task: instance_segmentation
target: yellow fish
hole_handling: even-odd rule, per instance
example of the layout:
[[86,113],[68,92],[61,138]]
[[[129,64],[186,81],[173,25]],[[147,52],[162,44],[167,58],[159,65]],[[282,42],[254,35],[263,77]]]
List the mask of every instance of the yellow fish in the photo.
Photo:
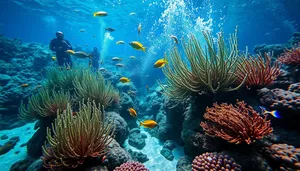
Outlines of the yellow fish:
[[154,65],[154,68],[160,68],[164,67],[165,64],[168,63],[166,59],[160,59],[156,61]]
[[126,83],[130,82],[130,79],[126,77],[121,77],[120,80],[120,82],[125,83]]
[[137,117],[137,113],[135,109],[133,108],[129,108],[128,110],[131,116],[136,117]]
[[57,59],[56,56],[52,56],[52,60],[55,61]]
[[144,126],[146,128],[153,128],[157,126],[158,124],[153,120],[146,120],[142,122],[140,122],[140,126]]
[[123,41],[117,41],[116,43],[117,45],[121,44],[125,44],[125,42]]
[[76,52],[72,50],[69,50],[65,51],[65,52],[70,55],[74,55],[75,53]]
[[128,58],[132,59],[136,59],[136,57],[135,56],[131,56]]
[[101,17],[109,15],[108,14],[108,13],[104,11],[100,11],[98,12],[94,12],[93,15],[95,17]]
[[142,27],[141,23],[139,23],[138,28],[138,34],[142,33],[141,32]]
[[144,52],[146,51],[146,49],[140,42],[136,41],[133,41],[129,43],[134,49],[141,50]]

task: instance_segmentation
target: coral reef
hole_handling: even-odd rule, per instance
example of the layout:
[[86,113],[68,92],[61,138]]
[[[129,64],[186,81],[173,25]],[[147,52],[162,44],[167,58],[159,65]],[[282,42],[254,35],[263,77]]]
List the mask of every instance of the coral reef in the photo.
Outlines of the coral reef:
[[[0,102],[1,114],[17,114],[17,108],[22,100],[24,100],[29,97],[32,93],[36,91],[37,87],[42,84],[42,69],[50,63],[51,63],[51,54],[53,53],[48,50],[48,47],[41,44],[33,43],[22,43],[22,41],[18,39],[9,39],[0,34],[0,54],[1,58],[0,63]],[[28,84],[28,87],[22,87],[21,84]]]
[[278,61],[279,61],[284,64],[293,65],[298,65],[299,67],[300,63],[300,41],[298,46],[294,47],[291,49],[285,51],[278,59]]
[[280,74],[280,70],[281,68],[278,62],[274,62],[274,64],[271,63],[271,57],[266,53],[265,52],[264,59],[260,54],[256,57],[252,56],[248,57],[244,56],[241,60],[243,61],[239,64],[238,70],[236,73],[238,77],[238,83],[242,82],[246,78],[244,84],[247,88],[251,88],[253,87],[258,88],[265,87],[271,84]]
[[284,52],[286,48],[290,48],[292,46],[288,44],[275,44],[269,45],[265,44],[261,44],[259,45],[255,45],[254,49],[253,50],[256,54],[260,54],[271,53],[273,54],[273,56],[277,57],[281,55],[283,52],[284,54]]
[[133,151],[130,149],[128,151],[132,158],[132,160],[137,161],[143,163],[149,160],[149,159],[146,154],[145,154],[141,152]]
[[121,116],[127,121],[129,128],[134,128],[138,126],[136,123],[136,119],[131,116],[130,115],[128,111],[129,108],[133,108],[138,112],[138,116],[140,114],[138,108],[137,102],[133,100],[133,98],[129,95],[126,93],[122,92],[121,94],[120,92],[120,108],[118,110]]
[[117,113],[115,112],[105,112],[105,122],[108,123],[112,123],[113,127],[115,128],[114,131],[114,138],[118,143],[122,145],[127,138],[129,134],[129,130],[127,122]]
[[143,164],[136,162],[127,162],[125,163],[124,163],[118,167],[113,170],[116,171],[126,171],[130,170],[135,171],[149,171]]
[[111,124],[104,124],[104,121],[102,119],[103,112],[100,111],[101,107],[96,105],[95,103],[87,102],[86,106],[83,101],[76,115],[74,115],[69,104],[67,108],[62,114],[58,114],[56,119],[54,125],[53,129],[54,135],[51,134],[51,131],[48,127],[47,132],[47,140],[49,143],[49,147],[45,144],[43,147],[44,154],[43,157],[44,167],[49,169],[54,170],[58,168],[75,168],[79,165],[83,164],[84,160],[89,157],[99,157],[105,155],[107,151],[107,146],[113,140],[110,137],[111,133],[114,133],[110,130],[112,129]]
[[218,171],[225,170],[229,170],[238,171],[242,170],[241,166],[239,164],[235,163],[235,160],[226,155],[219,154],[215,152],[216,153],[205,153],[198,156],[193,160],[192,166],[192,170],[195,171],[217,170]]
[[172,151],[175,147],[175,143],[173,141],[169,140],[167,140],[164,144],[162,150],[160,151],[161,155],[162,155],[168,160],[172,161],[174,159],[174,155],[173,155]]
[[215,136],[219,137],[231,143],[239,144],[244,143],[251,144],[256,140],[261,139],[265,136],[269,135],[273,131],[270,125],[270,121],[267,120],[267,115],[263,118],[250,106],[246,106],[245,102],[239,102],[239,100],[235,106],[223,103],[219,106],[216,102],[211,109],[207,107],[206,112],[204,115],[205,120],[206,118],[210,122],[201,122],[201,126],[208,135]]
[[176,171],[185,171],[192,170],[192,167],[191,163],[192,163],[191,159],[185,156],[184,156],[180,158],[177,163],[176,167]]
[[8,152],[12,149],[13,149],[16,144],[19,140],[19,137],[17,136],[15,137],[13,137],[8,140],[5,144],[0,146],[0,155],[2,155]]
[[108,165],[108,169],[111,170],[112,170],[118,166],[119,166],[124,163],[132,160],[132,159],[129,153],[118,144],[117,141],[113,140],[112,140],[109,145],[108,144],[107,151],[108,151],[106,155],[109,162]]
[[145,139],[147,138],[146,134],[141,133],[139,128],[134,128],[130,130],[129,134],[128,143],[132,146],[138,149],[142,149],[144,148],[146,144]]
[[191,94],[206,93],[214,94],[220,91],[230,91],[237,90],[244,82],[244,80],[235,87],[231,88],[236,84],[237,78],[235,75],[237,70],[238,57],[237,36],[237,30],[230,37],[229,43],[230,41],[229,49],[227,49],[222,32],[218,34],[217,47],[214,44],[212,36],[207,32],[203,32],[203,35],[207,44],[207,52],[201,48],[202,46],[193,34],[187,44],[183,44],[185,54],[190,64],[190,67],[185,63],[178,50],[176,47],[172,50],[170,56],[165,56],[165,58],[171,63],[163,68],[163,72],[166,77],[167,85],[164,89],[166,94],[171,98],[180,100],[189,98]]
[[164,102],[164,98],[160,96],[162,95],[161,94],[162,88],[161,87],[157,87],[155,92],[153,92],[147,95],[142,105],[141,103],[141,108],[143,112],[143,115],[147,115],[150,116],[154,115],[155,118],[156,113],[158,113],[161,108],[162,107]]
[[276,165],[277,166],[279,170],[292,171],[296,170],[300,170],[300,160],[299,162],[300,154],[300,148],[296,148],[293,146],[286,144],[274,144],[270,146],[265,148],[264,149],[265,153],[274,161],[274,165]]
[[[28,170],[29,166],[34,162],[34,160],[30,158],[25,158],[27,159],[21,160],[15,163],[11,166],[10,171],[24,171]],[[30,171],[34,171],[32,168]]]
[[298,83],[296,84],[291,84],[289,90],[285,90],[277,88],[270,90],[266,88],[261,89],[258,93],[260,97],[260,102],[265,106],[266,106],[271,109],[276,110],[282,111],[284,113],[296,114],[299,112],[300,108],[300,95],[298,92],[298,88],[297,90]]

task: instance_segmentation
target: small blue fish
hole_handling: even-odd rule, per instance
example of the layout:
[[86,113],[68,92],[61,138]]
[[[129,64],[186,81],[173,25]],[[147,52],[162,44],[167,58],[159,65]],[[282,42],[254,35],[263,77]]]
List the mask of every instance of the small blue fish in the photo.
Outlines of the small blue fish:
[[261,109],[263,114],[266,115],[264,114],[269,114],[276,118],[281,118],[281,116],[280,116],[278,111],[276,110],[269,111],[265,109],[267,108],[265,108],[261,106],[259,106]]

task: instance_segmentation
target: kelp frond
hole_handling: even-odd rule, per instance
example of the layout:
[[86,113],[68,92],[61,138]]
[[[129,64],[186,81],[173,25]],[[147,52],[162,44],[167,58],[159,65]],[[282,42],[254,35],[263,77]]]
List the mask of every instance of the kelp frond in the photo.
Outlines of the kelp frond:
[[107,151],[107,146],[112,140],[111,135],[113,135],[114,129],[111,123],[109,124],[105,124],[102,116],[103,114],[101,111],[101,106],[91,102],[81,103],[79,106],[79,111],[74,115],[69,104],[67,108],[62,114],[58,113],[55,121],[52,125],[52,130],[53,134],[52,136],[51,131],[48,127],[47,132],[47,140],[49,144],[43,146],[44,155],[42,158],[44,163],[44,167],[53,170],[57,170],[63,168],[75,168],[83,163],[86,158],[93,157],[99,157],[105,155]]
[[229,44],[229,50],[226,46],[224,39],[223,34],[219,32],[216,46],[213,41],[213,38],[209,32],[202,32],[204,36],[207,45],[205,49],[202,48],[200,43],[193,34],[189,41],[183,44],[184,52],[189,64],[185,63],[178,50],[176,47],[172,50],[169,55],[165,55],[165,58],[169,61],[169,65],[167,65],[163,68],[163,72],[166,77],[167,86],[163,86],[167,95],[171,98],[180,100],[188,98],[193,93],[209,93],[214,94],[220,91],[232,91],[240,88],[244,81],[242,81],[239,85],[235,85],[237,77],[236,76],[237,65],[239,61],[238,54],[237,28],[234,34],[230,35]]

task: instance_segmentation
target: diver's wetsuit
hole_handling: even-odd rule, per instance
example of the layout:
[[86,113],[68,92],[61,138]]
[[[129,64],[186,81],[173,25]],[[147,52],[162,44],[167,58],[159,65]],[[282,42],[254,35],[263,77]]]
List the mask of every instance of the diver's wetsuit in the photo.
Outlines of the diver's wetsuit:
[[65,52],[67,50],[72,50],[72,47],[68,40],[53,38],[50,43],[50,48],[51,50],[56,52],[56,56],[57,60],[59,66],[68,66],[72,67],[72,61],[70,55]]
[[92,66],[95,71],[97,71],[99,69],[99,65],[100,55],[98,51],[95,52],[95,50],[92,54],[92,60],[91,58],[92,62]]

